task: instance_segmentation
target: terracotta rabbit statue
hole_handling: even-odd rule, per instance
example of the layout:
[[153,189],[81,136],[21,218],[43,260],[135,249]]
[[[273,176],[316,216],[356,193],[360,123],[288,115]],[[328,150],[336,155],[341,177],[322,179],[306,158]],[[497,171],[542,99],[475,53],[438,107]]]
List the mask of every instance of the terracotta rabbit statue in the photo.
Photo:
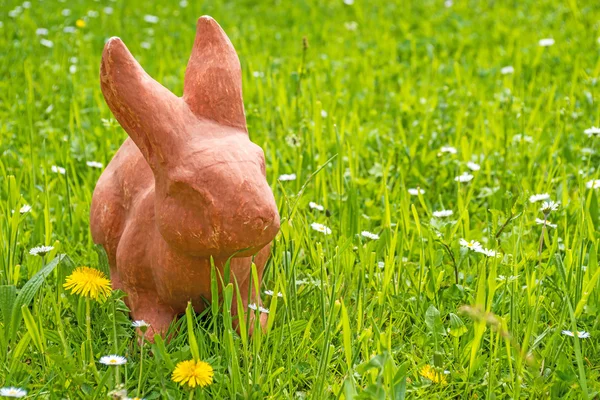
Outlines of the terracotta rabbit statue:
[[[183,313],[190,299],[196,311],[202,310],[211,298],[211,256],[222,274],[227,259],[231,257],[231,280],[236,279],[247,309],[252,261],[256,264],[260,279],[270,252],[270,244],[279,230],[279,216],[273,194],[266,180],[263,150],[249,140],[242,97],[240,63],[232,43],[214,19],[204,15],[198,20],[196,37],[185,74],[183,97],[178,97],[149,76],[134,58],[119,38],[110,38],[103,51],[100,74],[101,88],[109,108],[129,136],[122,145],[97,182],[91,205],[91,231],[94,241],[104,247],[108,255],[113,286],[127,293],[126,302],[133,318],[151,323],[150,339],[155,332],[163,334],[176,315]],[[252,293],[250,301],[259,304],[259,295]],[[235,305],[232,314],[239,313]]]

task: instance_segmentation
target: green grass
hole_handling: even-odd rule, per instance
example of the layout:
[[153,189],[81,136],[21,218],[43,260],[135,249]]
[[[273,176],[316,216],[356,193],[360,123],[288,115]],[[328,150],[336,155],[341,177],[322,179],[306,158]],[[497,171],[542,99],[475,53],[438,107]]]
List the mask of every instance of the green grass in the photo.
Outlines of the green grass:
[[[0,155],[0,385],[27,388],[30,398],[105,398],[118,378],[132,397],[139,391],[145,398],[188,399],[191,393],[169,379],[176,363],[197,354],[215,367],[215,384],[195,392],[196,398],[343,398],[347,399],[456,398],[598,398],[600,389],[599,191],[586,188],[586,182],[600,178],[600,137],[587,137],[583,130],[600,125],[600,3],[593,1],[457,1],[449,8],[441,1],[356,1],[352,6],[339,1],[194,2],[183,8],[176,2],[127,1],[67,2],[46,1],[10,14],[20,3],[9,0],[0,5]],[[270,308],[268,332],[250,337],[235,332],[224,308],[237,300],[230,285],[225,291],[225,304],[211,306],[203,315],[177,321],[172,341],[145,345],[144,361],[119,292],[103,303],[91,303],[91,342],[86,339],[86,303],[61,289],[66,276],[78,265],[107,269],[89,234],[89,204],[100,169],[87,167],[86,160],[107,164],[127,135],[114,120],[101,94],[98,74],[104,40],[119,35],[148,72],[176,94],[182,93],[184,71],[194,37],[197,17],[211,14],[228,33],[241,58],[247,119],[251,138],[265,150],[269,178],[283,220],[261,288],[283,293],[283,298],[264,296],[265,306]],[[544,229],[534,221],[544,216],[528,196],[543,192],[562,205],[547,218],[558,227]],[[115,353],[125,356],[129,362],[117,371],[88,360]],[[502,254],[492,258],[460,247],[459,239],[476,240]],[[455,182],[470,160],[482,166],[469,183]],[[418,371],[428,364],[447,379],[446,385],[426,380]],[[55,249],[43,258],[29,255],[29,248],[49,244]],[[586,340],[562,335],[562,330],[590,332]],[[87,24],[71,33],[62,31],[81,17]],[[330,236],[311,229],[313,221],[331,228]],[[452,217],[433,218],[433,210],[452,209]],[[555,38],[553,47],[538,46],[541,38]],[[278,181],[279,175],[296,173],[296,181]],[[377,241],[359,235],[364,230],[379,234]],[[143,21],[146,13],[160,17],[157,24]],[[426,193],[412,197],[407,189],[421,187]],[[457,154],[439,152],[443,146],[455,146]],[[311,210],[309,201],[323,205],[327,211]],[[51,171],[53,164],[65,168],[65,175]],[[32,205],[31,213],[18,213],[23,204]],[[504,66],[514,66],[514,74],[501,74]],[[42,38],[53,42],[52,49],[39,43]],[[47,28],[47,36],[37,36],[37,28]]]

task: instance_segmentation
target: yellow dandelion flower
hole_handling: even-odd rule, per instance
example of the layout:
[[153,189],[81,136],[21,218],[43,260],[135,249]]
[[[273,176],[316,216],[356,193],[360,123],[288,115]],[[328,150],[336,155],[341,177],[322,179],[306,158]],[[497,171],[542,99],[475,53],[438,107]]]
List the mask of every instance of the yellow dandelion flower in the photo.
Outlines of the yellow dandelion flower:
[[172,375],[172,380],[181,384],[182,385],[186,384],[193,388],[197,386],[204,387],[210,385],[212,382],[214,373],[211,365],[203,361],[187,360],[178,363]]
[[67,290],[71,290],[71,294],[76,294],[96,300],[100,299],[103,300],[111,293],[111,289],[110,280],[100,271],[96,269],[88,267],[79,267],[69,276],[67,278],[63,286]]
[[420,375],[434,383],[443,385],[447,385],[447,381],[446,377],[443,373],[437,372],[434,368],[429,365],[426,365],[422,367],[420,371],[419,370]]
[[79,28],[84,28],[86,26],[86,22],[82,19],[78,19],[75,24]]

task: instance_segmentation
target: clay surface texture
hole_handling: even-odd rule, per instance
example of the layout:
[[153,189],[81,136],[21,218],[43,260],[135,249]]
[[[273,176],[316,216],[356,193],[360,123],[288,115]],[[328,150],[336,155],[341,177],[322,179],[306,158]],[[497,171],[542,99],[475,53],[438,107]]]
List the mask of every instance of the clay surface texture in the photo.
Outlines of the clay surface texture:
[[[102,92],[111,111],[129,136],[122,145],[97,182],[91,205],[91,231],[94,241],[104,247],[109,257],[113,287],[124,291],[133,319],[151,323],[150,339],[155,332],[163,334],[176,316],[184,311],[191,300],[196,311],[201,311],[211,299],[211,256],[221,273],[227,260],[231,257],[231,280],[237,280],[245,310],[250,302],[260,305],[259,295],[250,292],[251,262],[256,264],[260,280],[270,252],[270,244],[279,229],[279,216],[274,198],[265,176],[265,161],[262,149],[250,141],[247,130],[242,95],[240,63],[234,48],[227,36],[215,20],[205,16],[198,20],[196,37],[185,74],[183,97],[178,97],[149,76],[142,68],[119,38],[112,38],[106,43],[102,56],[100,75]],[[232,314],[239,314],[235,305]]]

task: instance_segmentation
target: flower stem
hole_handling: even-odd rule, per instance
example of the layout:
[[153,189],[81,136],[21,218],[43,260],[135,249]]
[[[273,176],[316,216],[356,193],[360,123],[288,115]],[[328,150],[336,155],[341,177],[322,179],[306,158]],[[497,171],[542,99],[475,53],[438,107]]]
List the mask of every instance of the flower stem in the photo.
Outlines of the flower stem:
[[99,375],[96,367],[94,358],[92,341],[91,330],[91,307],[90,300],[87,296],[85,299],[86,303],[86,337],[89,344],[89,362],[88,366],[91,366],[93,373],[97,380],[99,380]]
[[194,395],[195,389],[193,389],[190,391],[189,400],[192,400]]
[[93,362],[93,350],[91,332],[91,309],[90,300],[87,296],[85,299],[86,305],[86,338],[89,344],[89,349],[90,353],[88,362],[89,361],[91,365]]
[[142,384],[143,370],[144,352],[144,348],[145,332],[142,333],[142,338],[140,348],[140,367],[138,383],[137,397],[141,398],[143,393],[142,392]]
[[538,254],[540,257],[541,260],[541,254],[543,250],[544,242],[544,235],[547,221],[547,217],[545,215],[544,222],[542,229],[540,239],[538,251]]
[[[116,308],[115,304],[116,300],[113,298],[111,305],[112,305],[112,312],[113,334],[113,349],[115,354],[119,353],[118,352],[118,340],[116,324]],[[115,385],[119,385],[120,383],[120,379],[119,366],[116,366],[115,373]]]

